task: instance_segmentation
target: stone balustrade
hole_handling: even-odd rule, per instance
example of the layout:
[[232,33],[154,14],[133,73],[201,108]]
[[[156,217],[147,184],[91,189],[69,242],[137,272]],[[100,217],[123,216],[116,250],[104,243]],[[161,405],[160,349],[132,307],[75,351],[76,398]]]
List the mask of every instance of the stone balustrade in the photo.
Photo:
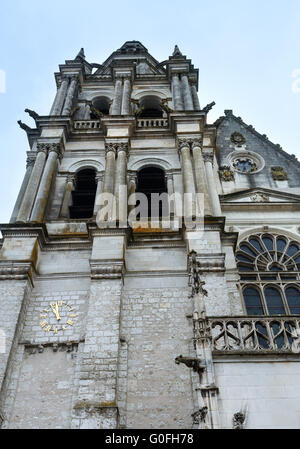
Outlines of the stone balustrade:
[[77,130],[86,130],[101,129],[101,122],[98,120],[76,120],[78,121],[74,121],[74,129]]
[[263,316],[249,317],[246,316],[242,317],[220,317],[208,318],[208,326],[211,330],[212,340],[212,348],[215,353],[251,353],[255,354],[260,353],[300,353],[300,324],[300,316]]
[[138,119],[137,122],[137,127],[138,129],[145,128],[168,128],[169,124],[168,119],[162,118],[152,119],[148,118],[150,119],[144,118],[146,119]]

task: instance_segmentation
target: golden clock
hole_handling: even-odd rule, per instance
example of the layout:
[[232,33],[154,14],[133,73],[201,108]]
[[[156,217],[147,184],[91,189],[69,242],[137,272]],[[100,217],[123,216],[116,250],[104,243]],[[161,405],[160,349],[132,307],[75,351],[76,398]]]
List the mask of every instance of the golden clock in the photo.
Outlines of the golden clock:
[[49,307],[43,309],[40,315],[40,326],[44,331],[48,333],[53,332],[53,334],[57,334],[61,332],[65,331],[73,327],[76,323],[76,319],[78,316],[75,307],[68,302],[64,301],[58,301],[54,302],[50,302]]

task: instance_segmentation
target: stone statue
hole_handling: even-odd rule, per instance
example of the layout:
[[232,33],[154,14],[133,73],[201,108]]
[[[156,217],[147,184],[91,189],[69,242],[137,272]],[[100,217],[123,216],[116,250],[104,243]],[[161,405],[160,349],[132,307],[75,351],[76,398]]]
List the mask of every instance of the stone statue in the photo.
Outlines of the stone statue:
[[168,102],[171,100],[168,98],[164,99],[162,99],[160,105],[162,108],[163,109],[168,113],[172,113],[173,112],[173,108],[172,110],[168,105]]
[[182,363],[186,365],[188,368],[192,368],[194,372],[199,372],[197,373],[202,374],[206,367],[199,359],[195,358],[188,357],[184,357],[181,355],[175,359],[175,363],[178,365]]
[[175,45],[175,46],[172,56],[174,57],[178,56],[182,56],[182,54],[180,50],[179,49],[178,45]]

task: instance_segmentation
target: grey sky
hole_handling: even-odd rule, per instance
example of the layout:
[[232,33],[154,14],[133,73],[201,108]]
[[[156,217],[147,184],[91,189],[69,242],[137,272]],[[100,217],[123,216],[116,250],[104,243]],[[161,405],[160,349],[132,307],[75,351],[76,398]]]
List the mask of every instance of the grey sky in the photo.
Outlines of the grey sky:
[[284,2],[276,0],[226,0],[202,1],[154,0],[147,2],[132,0],[126,2],[117,0],[111,2],[90,0],[86,2],[75,0],[51,1],[15,0],[1,5],[0,31],[1,50],[0,69],[6,74],[6,93],[0,93],[0,134],[1,156],[0,197],[0,223],[8,222],[25,170],[26,152],[28,148],[26,134],[16,123],[19,118],[32,127],[33,121],[23,111],[27,107],[41,114],[48,114],[55,94],[55,86],[53,74],[65,60],[74,58],[81,47],[85,48],[87,61],[101,63],[127,40],[140,40],[155,58],[161,61],[170,56],[176,43],[200,71],[200,87],[199,94],[201,106],[216,100],[217,105],[210,114],[210,122],[214,121],[227,109],[231,109],[246,122],[253,125],[259,132],[266,133],[274,143],[280,143],[287,152],[300,156],[300,132],[299,115],[300,91],[300,45],[299,37],[300,21],[300,0],[288,0]]

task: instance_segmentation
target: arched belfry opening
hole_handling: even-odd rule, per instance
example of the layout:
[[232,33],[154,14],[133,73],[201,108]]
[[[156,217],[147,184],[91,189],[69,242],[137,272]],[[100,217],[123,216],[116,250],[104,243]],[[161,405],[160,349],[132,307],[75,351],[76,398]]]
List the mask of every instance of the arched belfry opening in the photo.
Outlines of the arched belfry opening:
[[141,113],[138,118],[163,118],[163,112],[164,112],[161,106],[161,100],[159,97],[153,96],[144,96],[140,101],[140,107],[143,108]]
[[[92,102],[93,106],[100,112],[105,115],[109,115],[110,104],[110,100],[106,97],[105,96],[101,96],[93,99]],[[91,114],[91,119],[96,119],[98,118],[92,111]]]
[[[167,182],[164,170],[160,168],[156,167],[147,167],[140,170],[137,175],[137,192],[145,194],[147,198],[148,202],[148,216],[150,220],[151,214],[151,194],[160,194],[167,193]],[[155,218],[162,218],[163,214],[163,211],[168,211],[168,204],[166,196],[165,199],[166,203],[159,202],[159,217]],[[153,210],[152,213],[153,216]]]
[[95,177],[95,170],[91,169],[82,169],[76,174],[75,183],[75,188],[72,192],[72,204],[69,209],[71,219],[82,219],[91,218],[93,214],[96,192],[96,186],[97,188]]

